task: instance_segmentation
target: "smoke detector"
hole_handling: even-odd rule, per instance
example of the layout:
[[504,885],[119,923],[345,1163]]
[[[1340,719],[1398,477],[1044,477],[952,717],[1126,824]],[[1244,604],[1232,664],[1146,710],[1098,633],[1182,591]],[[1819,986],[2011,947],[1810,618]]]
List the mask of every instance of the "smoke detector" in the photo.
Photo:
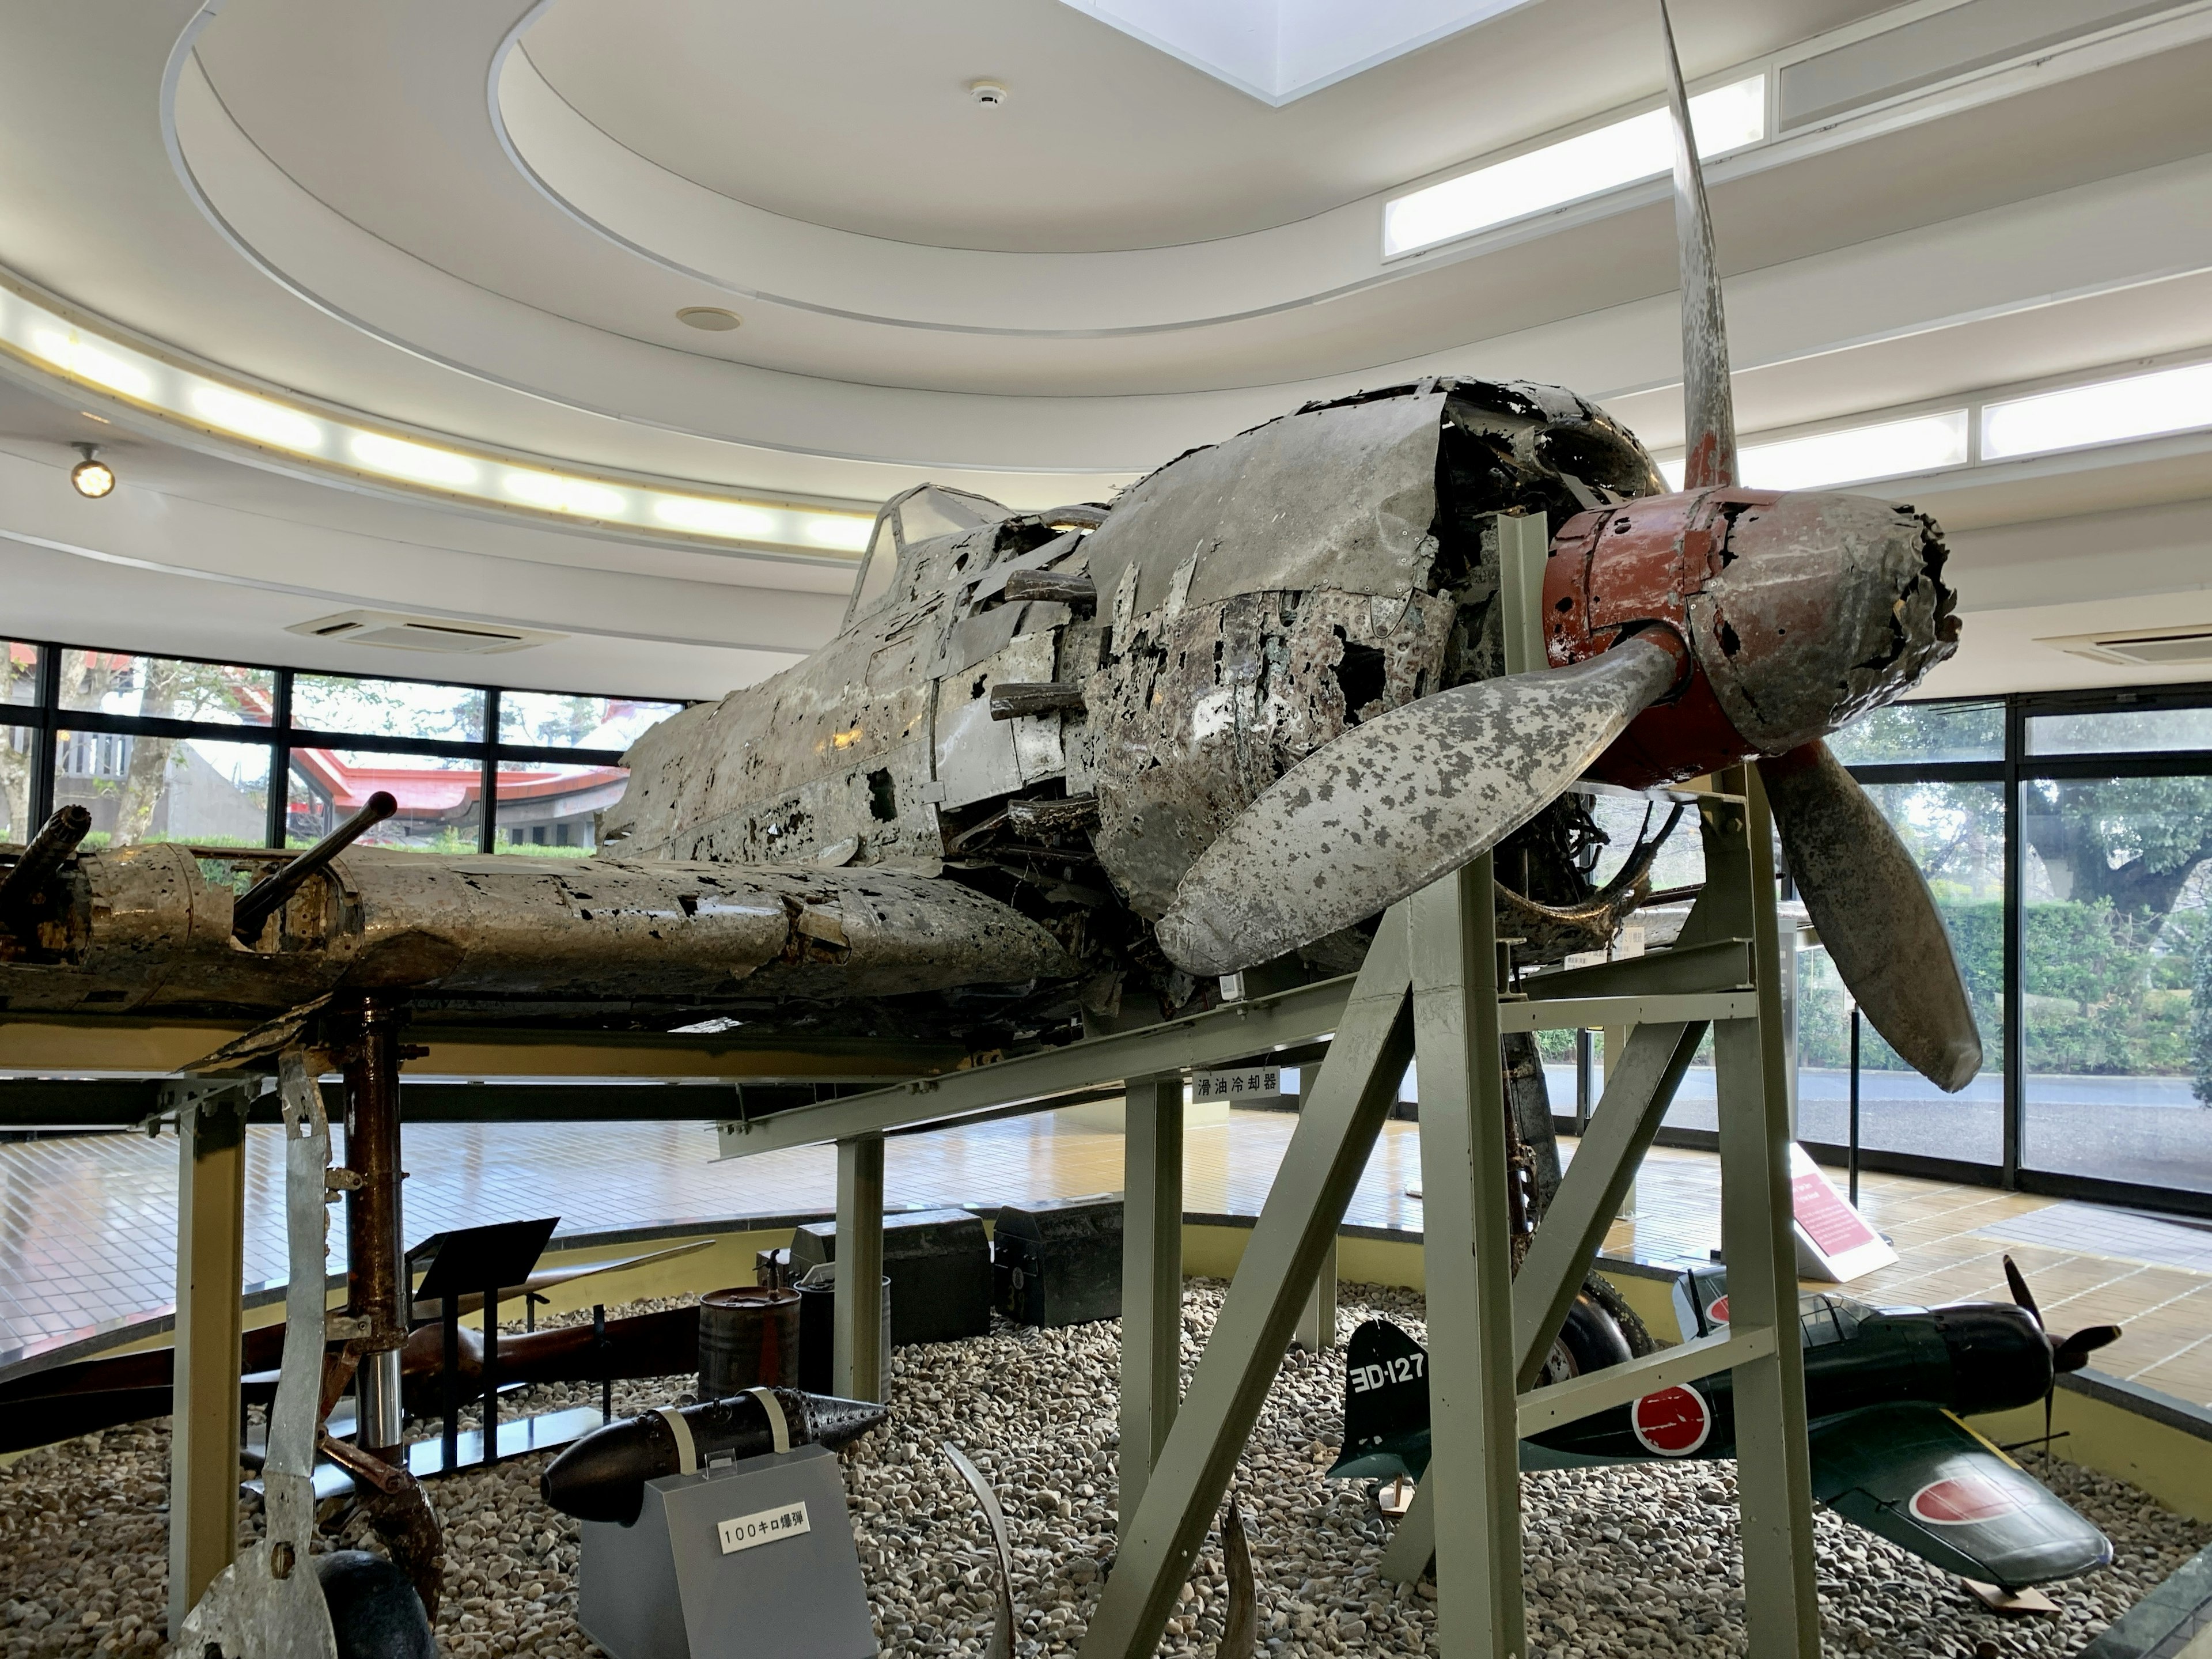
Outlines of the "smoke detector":
[[354,610],[290,625],[285,631],[304,637],[412,651],[448,654],[491,654],[521,650],[566,638],[565,634],[504,625],[368,610]]
[[1009,95],[1007,88],[1002,83],[989,80],[980,80],[971,83],[968,89],[971,101],[981,106],[995,107],[1002,106],[1007,101]]
[[2199,624],[2113,631],[2042,638],[2037,641],[2067,653],[2108,664],[2134,666],[2164,666],[2212,663],[2212,623]]

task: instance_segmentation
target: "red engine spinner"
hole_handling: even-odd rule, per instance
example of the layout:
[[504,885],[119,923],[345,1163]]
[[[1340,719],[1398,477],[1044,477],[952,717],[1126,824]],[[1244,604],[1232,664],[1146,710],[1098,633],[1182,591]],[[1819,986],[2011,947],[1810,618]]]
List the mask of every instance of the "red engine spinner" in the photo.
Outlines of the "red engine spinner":
[[1563,526],[1550,544],[1544,586],[1545,635],[1549,661],[1556,667],[1587,660],[1639,631],[1658,627],[1675,636],[1685,659],[1681,678],[1667,699],[1642,713],[1589,770],[1594,779],[1633,788],[1682,781],[1742,760],[1754,751],[1725,715],[1700,661],[1700,645],[1690,615],[1690,600],[1725,566],[1734,514],[1745,507],[1771,505],[1778,493],[1731,488],[1641,498],[1577,515]]

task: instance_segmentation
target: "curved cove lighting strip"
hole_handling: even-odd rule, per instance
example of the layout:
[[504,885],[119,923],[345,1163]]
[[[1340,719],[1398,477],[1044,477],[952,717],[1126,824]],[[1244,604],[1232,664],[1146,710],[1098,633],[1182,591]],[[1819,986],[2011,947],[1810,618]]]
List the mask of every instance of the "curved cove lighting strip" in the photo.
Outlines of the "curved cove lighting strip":
[[599,526],[848,560],[866,546],[872,514],[822,510],[577,473],[410,436],[280,401],[103,335],[11,288],[0,287],[0,350],[40,372],[201,433],[276,453],[290,463],[414,494]]

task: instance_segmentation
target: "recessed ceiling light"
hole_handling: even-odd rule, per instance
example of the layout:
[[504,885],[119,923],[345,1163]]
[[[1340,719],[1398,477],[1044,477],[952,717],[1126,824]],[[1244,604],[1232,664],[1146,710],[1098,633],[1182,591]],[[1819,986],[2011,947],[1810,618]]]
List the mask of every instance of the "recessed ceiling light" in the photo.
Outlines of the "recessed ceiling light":
[[678,319],[689,326],[706,331],[728,331],[741,326],[742,318],[726,308],[710,307],[688,307],[676,312]]
[[109,466],[96,459],[96,446],[88,443],[75,445],[84,459],[71,470],[70,477],[72,486],[82,495],[90,499],[100,499],[112,493],[116,484],[116,476]]
[[970,84],[968,90],[972,101],[980,106],[994,107],[1002,106],[1008,100],[1009,92],[1005,84],[989,80],[979,80]]

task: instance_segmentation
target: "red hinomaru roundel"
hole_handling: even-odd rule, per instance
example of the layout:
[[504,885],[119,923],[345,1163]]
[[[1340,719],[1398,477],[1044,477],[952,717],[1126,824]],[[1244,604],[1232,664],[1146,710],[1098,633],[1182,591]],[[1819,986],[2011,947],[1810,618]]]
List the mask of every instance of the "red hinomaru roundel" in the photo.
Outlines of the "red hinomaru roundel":
[[1969,1472],[1933,1481],[1917,1491],[1909,1502],[1909,1512],[1918,1521],[1938,1525],[1962,1525],[1987,1521],[2027,1506],[2021,1497],[2000,1482],[1977,1473]]
[[1631,1408],[1632,1425],[1638,1440],[1646,1449],[1663,1457],[1688,1456],[1703,1446],[1711,1429],[1712,1415],[1705,1398],[1692,1387],[1675,1386],[1640,1397]]

